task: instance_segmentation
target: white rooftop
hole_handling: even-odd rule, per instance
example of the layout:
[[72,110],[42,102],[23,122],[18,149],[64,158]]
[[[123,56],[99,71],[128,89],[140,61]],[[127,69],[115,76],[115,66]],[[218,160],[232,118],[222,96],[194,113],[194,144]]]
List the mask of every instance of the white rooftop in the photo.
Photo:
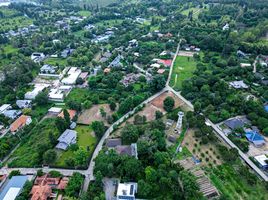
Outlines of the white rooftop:
[[259,164],[263,166],[267,166],[268,164],[264,161],[267,160],[268,162],[268,157],[267,156],[263,154],[264,155],[255,156],[254,158]]
[[137,192],[137,183],[119,183],[117,193],[117,197],[123,196],[124,197],[135,197],[135,193]]
[[0,108],[0,114],[7,110],[7,109],[11,108],[11,105],[9,104],[3,104]]
[[35,99],[36,96],[42,91],[46,88],[49,87],[49,84],[37,84],[35,85],[33,90],[26,93],[25,95],[25,99]]
[[59,113],[62,111],[62,108],[55,107],[51,107],[48,111],[48,112],[52,112]]
[[20,192],[20,188],[13,187],[9,189],[5,196],[3,200],[15,200],[19,193]]
[[69,85],[75,84],[75,83],[77,79],[81,73],[81,70],[76,67],[71,67],[69,71],[68,72],[68,77],[62,79],[62,83]]

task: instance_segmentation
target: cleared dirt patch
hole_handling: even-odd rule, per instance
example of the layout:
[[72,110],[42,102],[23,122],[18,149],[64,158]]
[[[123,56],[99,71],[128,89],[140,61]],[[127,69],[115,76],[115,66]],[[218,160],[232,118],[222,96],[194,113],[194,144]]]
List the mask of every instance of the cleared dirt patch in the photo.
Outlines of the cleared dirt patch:
[[107,114],[107,116],[108,116],[112,114],[112,111],[110,109],[108,104],[103,104],[99,105],[94,105],[89,109],[84,110],[79,116],[78,119],[78,124],[89,125],[94,121],[102,121],[106,124],[104,125],[108,125],[108,124],[105,118],[103,118],[101,114],[100,110],[102,107]]
[[197,52],[185,51],[179,51],[178,56],[184,56],[189,57],[193,57],[194,54],[199,54]]
[[166,92],[162,94],[156,98],[152,101],[149,103],[151,104],[161,111],[164,114],[166,114],[166,110],[165,112],[163,105],[163,101],[164,101],[166,97],[170,96],[171,97],[175,100],[175,108],[184,106],[185,103],[171,92],[169,91],[170,92]]

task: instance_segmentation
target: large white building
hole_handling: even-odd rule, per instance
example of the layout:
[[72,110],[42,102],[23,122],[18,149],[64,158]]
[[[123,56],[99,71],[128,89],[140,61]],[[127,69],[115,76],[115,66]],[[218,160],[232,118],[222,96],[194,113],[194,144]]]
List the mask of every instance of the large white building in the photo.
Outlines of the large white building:
[[76,67],[71,67],[67,74],[69,75],[65,78],[63,78],[61,82],[66,85],[73,85],[75,84],[77,79],[81,73],[81,69],[79,69]]
[[36,96],[46,88],[49,87],[49,84],[37,84],[35,85],[33,90],[26,93],[25,95],[25,99],[27,99],[34,100]]
[[119,183],[117,191],[117,200],[135,200],[135,193],[137,193],[137,189],[138,187],[137,183]]
[[65,97],[66,96],[67,96],[72,89],[72,86],[64,85],[56,88],[52,88],[49,93],[48,95],[49,99],[49,100],[54,101],[63,102],[63,101]]

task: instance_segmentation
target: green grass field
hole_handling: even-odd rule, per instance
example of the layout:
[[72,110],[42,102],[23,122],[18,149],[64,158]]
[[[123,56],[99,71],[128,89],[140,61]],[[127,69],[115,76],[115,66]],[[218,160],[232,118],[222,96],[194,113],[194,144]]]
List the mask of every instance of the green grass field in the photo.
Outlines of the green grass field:
[[[89,147],[88,157],[90,157],[94,150],[95,145],[97,141],[96,136],[95,138],[92,134],[92,129],[90,126],[86,126],[78,125],[75,130],[77,131],[77,143],[79,147],[83,147],[85,148]],[[74,152],[70,150],[68,150],[60,154],[55,164],[55,165],[60,167],[64,167],[66,166],[65,161],[67,158],[74,157]]]
[[268,193],[263,182],[261,182],[258,180],[257,184],[251,184],[246,181],[242,176],[240,176],[233,166],[225,164],[221,165],[216,168],[209,169],[207,170],[213,183],[222,194],[229,200],[245,199],[254,200],[263,200],[268,199]]
[[114,3],[118,1],[119,0],[83,0],[82,3],[88,3],[90,5],[96,6],[98,5],[100,7],[104,7],[112,3]]
[[49,58],[45,60],[44,63],[47,64],[54,65],[55,67],[58,63],[59,66],[67,66],[67,60],[66,59],[58,58]]
[[87,17],[91,15],[91,12],[86,10],[81,10],[83,11],[79,11],[78,14],[82,16]]
[[194,70],[195,72],[196,67],[196,63],[192,57],[178,56],[175,61],[173,68],[170,84],[170,86],[177,90],[181,90],[182,84],[183,81],[191,77],[192,77]]
[[99,22],[96,23],[97,26],[102,26],[100,25],[105,26],[114,26],[122,23],[124,21],[121,19],[117,19],[113,20],[103,20]]

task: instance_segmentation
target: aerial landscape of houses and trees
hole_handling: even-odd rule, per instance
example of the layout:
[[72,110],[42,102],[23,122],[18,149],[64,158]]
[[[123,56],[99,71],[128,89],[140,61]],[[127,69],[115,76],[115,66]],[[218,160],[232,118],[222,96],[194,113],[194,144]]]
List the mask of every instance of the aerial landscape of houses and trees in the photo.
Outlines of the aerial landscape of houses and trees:
[[125,199],[190,200],[214,199],[225,200],[268,200],[268,0],[260,0],[0,0],[0,200],[116,200]]

